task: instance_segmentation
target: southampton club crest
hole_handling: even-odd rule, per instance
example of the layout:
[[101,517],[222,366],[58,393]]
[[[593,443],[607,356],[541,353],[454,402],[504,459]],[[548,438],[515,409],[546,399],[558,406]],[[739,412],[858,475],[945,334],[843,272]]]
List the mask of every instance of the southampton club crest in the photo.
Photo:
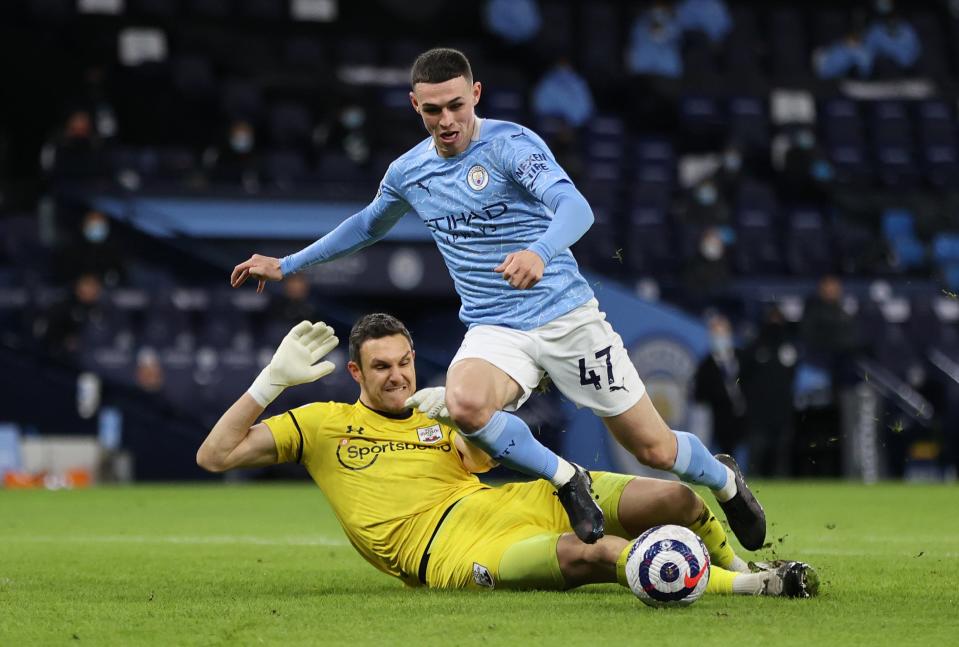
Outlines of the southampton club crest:
[[431,426],[418,428],[416,430],[419,441],[426,444],[434,444],[440,441],[444,438],[440,425],[436,424]]
[[489,179],[489,175],[486,169],[480,165],[475,165],[469,169],[467,177],[467,182],[470,188],[475,191],[481,191],[488,185]]

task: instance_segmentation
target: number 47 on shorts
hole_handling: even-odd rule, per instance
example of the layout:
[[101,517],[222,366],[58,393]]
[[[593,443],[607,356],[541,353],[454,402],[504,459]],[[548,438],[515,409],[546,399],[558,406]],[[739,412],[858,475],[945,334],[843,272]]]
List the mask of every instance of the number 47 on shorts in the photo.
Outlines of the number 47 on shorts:
[[[580,384],[584,386],[589,385],[593,385],[596,391],[602,389],[600,376],[593,370],[589,369],[587,375],[586,358],[584,357],[579,359]],[[606,369],[608,385],[614,385],[614,377],[611,356],[611,345],[593,354],[597,360],[605,357]]]

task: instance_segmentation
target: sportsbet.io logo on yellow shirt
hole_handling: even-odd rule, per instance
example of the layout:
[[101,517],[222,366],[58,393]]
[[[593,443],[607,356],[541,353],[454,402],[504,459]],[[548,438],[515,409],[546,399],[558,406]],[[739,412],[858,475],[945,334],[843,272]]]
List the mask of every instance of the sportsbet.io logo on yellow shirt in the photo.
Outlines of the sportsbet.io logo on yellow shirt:
[[[451,444],[447,442],[440,444],[420,444],[412,442],[398,441],[380,441],[359,437],[341,439],[336,450],[337,459],[342,466],[350,470],[361,470],[372,466],[382,456],[397,452],[418,451],[440,451],[446,453],[451,451]],[[442,438],[442,433],[438,425],[436,427],[439,437],[426,443],[435,443]]]

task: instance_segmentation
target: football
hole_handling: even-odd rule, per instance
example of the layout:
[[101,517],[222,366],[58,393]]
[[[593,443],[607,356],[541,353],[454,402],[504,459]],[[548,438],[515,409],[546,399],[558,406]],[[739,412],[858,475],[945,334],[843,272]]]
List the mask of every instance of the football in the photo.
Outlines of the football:
[[705,590],[708,582],[710,561],[708,553],[703,543],[697,535],[687,528],[675,525],[663,525],[649,529],[634,541],[627,556],[626,571],[629,588],[646,605],[657,607],[670,606],[686,606],[698,600]]

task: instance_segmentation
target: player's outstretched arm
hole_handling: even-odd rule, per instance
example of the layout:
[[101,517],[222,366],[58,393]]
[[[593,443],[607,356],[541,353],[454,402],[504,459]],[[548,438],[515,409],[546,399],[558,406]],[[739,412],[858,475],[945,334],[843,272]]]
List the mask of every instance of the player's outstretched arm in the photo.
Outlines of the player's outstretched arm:
[[280,281],[283,277],[280,262],[277,258],[254,254],[251,258],[235,266],[231,274],[231,286],[237,288],[243,285],[248,278],[254,278],[258,280],[257,293],[263,292],[266,281]]
[[410,208],[404,200],[385,186],[385,180],[378,195],[368,206],[341,222],[335,229],[305,248],[281,259],[255,254],[249,259],[235,266],[231,276],[231,287],[239,287],[250,277],[258,279],[257,292],[262,292],[266,281],[280,281],[286,276],[300,271],[315,264],[329,262],[351,254],[382,239]]
[[199,466],[210,472],[221,472],[240,467],[256,467],[276,464],[278,455],[275,442],[271,433],[265,424],[253,424],[265,409],[248,393],[244,393],[221,417],[198,450],[196,459]]
[[253,424],[268,405],[287,387],[314,381],[332,372],[335,367],[330,361],[321,361],[338,343],[332,328],[321,322],[313,324],[304,320],[293,327],[283,339],[273,357],[248,390],[221,416],[197,452],[197,464],[210,471],[220,472],[239,467],[253,467],[274,464],[278,456],[273,436],[265,424]]

